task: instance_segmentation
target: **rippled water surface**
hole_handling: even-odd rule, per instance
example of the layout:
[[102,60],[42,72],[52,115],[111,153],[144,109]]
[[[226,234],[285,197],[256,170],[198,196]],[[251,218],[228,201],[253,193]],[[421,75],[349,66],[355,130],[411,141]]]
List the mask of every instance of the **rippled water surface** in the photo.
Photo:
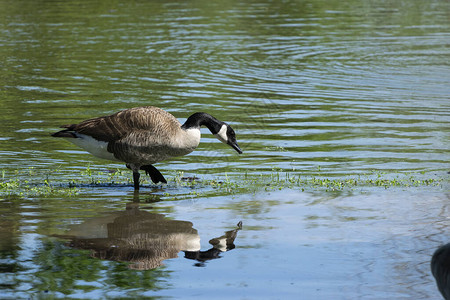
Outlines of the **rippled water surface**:
[[450,242],[448,181],[450,137],[449,1],[272,1],[258,0],[242,2],[230,1],[16,1],[0,0],[0,163],[3,185],[18,173],[29,174],[29,180],[42,185],[51,176],[55,185],[85,176],[87,167],[104,172],[119,168],[130,177],[123,165],[97,160],[69,143],[49,137],[59,126],[137,106],[152,105],[166,109],[182,121],[195,111],[205,111],[232,125],[244,154],[238,155],[205,131],[199,148],[190,155],[156,165],[170,179],[182,170],[185,176],[241,182],[244,176],[284,174],[340,180],[374,175],[386,179],[408,177],[437,180],[440,185],[391,188],[364,186],[335,191],[305,186],[278,189],[277,185],[255,187],[255,192],[239,192],[200,185],[146,186],[135,196],[130,185],[97,186],[81,185],[78,195],[0,195],[0,292],[4,298],[55,297],[59,298],[146,297],[270,299],[423,299],[440,298],[428,265],[432,254],[439,245]]

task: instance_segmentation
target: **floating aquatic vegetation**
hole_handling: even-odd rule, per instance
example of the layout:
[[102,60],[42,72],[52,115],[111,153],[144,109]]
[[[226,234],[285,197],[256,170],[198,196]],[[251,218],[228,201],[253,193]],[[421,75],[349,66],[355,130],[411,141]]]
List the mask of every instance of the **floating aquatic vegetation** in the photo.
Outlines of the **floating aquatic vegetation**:
[[[211,179],[204,179],[194,176],[187,176],[182,172],[177,172],[168,178],[168,185],[161,186],[161,190],[167,189],[163,194],[169,197],[171,188],[190,188],[184,195],[197,196],[211,195],[218,192],[234,194],[261,191],[267,191],[286,188],[297,189],[304,191],[320,189],[326,191],[355,190],[370,187],[378,187],[385,188],[400,187],[404,188],[430,186],[442,186],[443,178],[428,176],[424,173],[399,173],[395,174],[378,172],[374,172],[364,175],[351,175],[344,177],[325,176],[319,172],[314,176],[304,176],[298,172],[286,172],[275,169],[271,172],[262,174],[225,175]],[[12,195],[23,196],[73,196],[88,188],[117,186],[122,187],[133,186],[126,171],[118,170],[94,170],[90,166],[79,172],[76,177],[63,179],[58,169],[42,172],[34,168],[26,170],[2,171],[0,183],[0,196]],[[144,179],[142,183],[146,186],[153,186],[148,180]]]

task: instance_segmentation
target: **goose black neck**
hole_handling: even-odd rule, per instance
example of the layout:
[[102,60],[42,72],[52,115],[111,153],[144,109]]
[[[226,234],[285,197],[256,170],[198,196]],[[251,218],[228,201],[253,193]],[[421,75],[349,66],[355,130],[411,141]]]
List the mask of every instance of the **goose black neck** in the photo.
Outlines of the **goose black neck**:
[[216,119],[212,116],[206,113],[200,112],[198,112],[191,115],[182,126],[181,128],[185,130],[192,128],[200,128],[201,126],[205,126],[210,130],[212,134],[217,134],[220,130],[222,126],[223,123]]

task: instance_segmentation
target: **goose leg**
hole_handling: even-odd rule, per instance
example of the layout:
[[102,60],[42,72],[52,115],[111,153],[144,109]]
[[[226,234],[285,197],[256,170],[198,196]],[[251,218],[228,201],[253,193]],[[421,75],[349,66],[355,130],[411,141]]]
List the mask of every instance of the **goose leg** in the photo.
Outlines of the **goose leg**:
[[166,179],[164,177],[159,171],[159,170],[154,167],[153,165],[143,165],[145,166],[141,166],[140,169],[145,171],[147,175],[149,175],[151,179],[155,184],[160,182],[165,183],[167,183]]
[[139,171],[133,171],[133,175],[134,187],[135,191],[138,191],[139,189],[139,183],[140,175]]
[[139,170],[140,166],[132,164],[126,164],[126,167],[132,170],[133,172],[133,178],[135,192],[139,190],[139,183],[140,175]]

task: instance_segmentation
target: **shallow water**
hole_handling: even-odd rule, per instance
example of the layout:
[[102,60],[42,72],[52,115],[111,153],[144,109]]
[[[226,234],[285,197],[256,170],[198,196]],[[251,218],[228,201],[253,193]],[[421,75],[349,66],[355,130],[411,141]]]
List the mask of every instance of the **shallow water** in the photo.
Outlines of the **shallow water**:
[[[0,165],[4,182],[12,178],[18,169],[40,185],[51,173],[54,184],[82,177],[87,166],[104,172],[124,166],[97,160],[69,143],[49,137],[59,126],[141,105],[154,105],[165,109],[183,121],[194,111],[205,111],[232,125],[244,154],[239,155],[214,139],[205,129],[199,149],[185,157],[156,165],[169,179],[178,171],[205,179],[241,181],[243,172],[251,176],[274,173],[342,179],[376,173],[385,178],[411,176],[441,180],[441,186],[403,187],[359,187],[335,191],[302,187],[274,192],[271,188],[255,187],[256,192],[241,193],[202,186],[145,186],[137,200],[130,185],[81,186],[78,196],[1,196],[0,287],[3,298],[26,298],[34,295],[83,298],[154,296],[191,298],[394,299],[427,299],[440,297],[428,269],[432,252],[440,245],[450,241],[448,174],[449,166],[450,90],[448,1],[272,1],[256,0],[243,3],[212,1],[137,1],[125,4],[118,1],[47,1],[41,2],[0,0],[0,106],[2,113],[0,129]],[[235,235],[228,252],[208,242],[234,231]],[[187,250],[190,257],[221,256],[204,262],[183,258]],[[162,248],[172,248],[158,259],[152,255]],[[165,245],[155,250],[148,244]],[[240,220],[244,223],[240,230],[235,226]],[[123,230],[114,234],[114,224]]]
[[[105,189],[89,195],[70,198],[3,200],[1,204],[2,224],[2,293],[5,298],[26,298],[37,294],[81,298],[154,296],[183,298],[320,299],[438,299],[438,292],[430,272],[429,260],[436,246],[447,240],[450,208],[447,195],[433,189],[411,188],[407,190],[397,189],[334,193],[311,193],[288,190],[234,196],[194,197],[189,200],[175,200],[169,197],[160,202],[152,202],[154,193],[141,192],[139,205],[131,191],[115,192]],[[235,231],[240,220],[244,224],[227,247],[215,247],[208,241],[225,236],[226,231]]]

